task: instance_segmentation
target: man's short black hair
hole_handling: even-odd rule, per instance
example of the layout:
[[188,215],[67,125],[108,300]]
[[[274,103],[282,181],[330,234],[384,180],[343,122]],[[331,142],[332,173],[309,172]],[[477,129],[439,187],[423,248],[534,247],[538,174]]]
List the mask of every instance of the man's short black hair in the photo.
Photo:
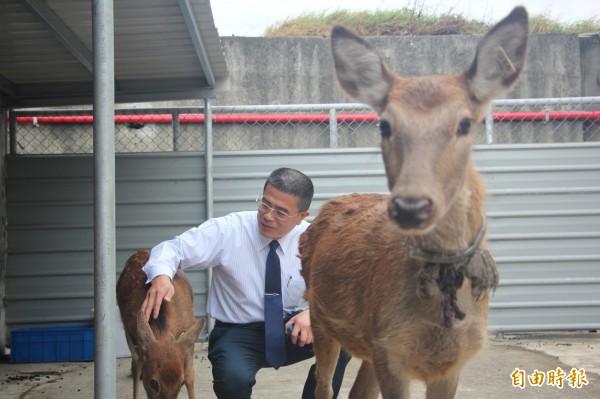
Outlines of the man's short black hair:
[[300,212],[307,211],[310,207],[314,193],[314,188],[311,179],[303,173],[297,170],[290,168],[278,168],[272,172],[266,181],[263,190],[264,191],[269,184],[278,190],[298,197],[298,208]]

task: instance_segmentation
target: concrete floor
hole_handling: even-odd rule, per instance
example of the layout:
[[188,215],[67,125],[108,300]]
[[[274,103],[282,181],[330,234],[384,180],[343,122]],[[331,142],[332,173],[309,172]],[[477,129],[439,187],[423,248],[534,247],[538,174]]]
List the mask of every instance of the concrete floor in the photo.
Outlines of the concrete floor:
[[[456,397],[466,399],[496,398],[543,398],[547,399],[578,398],[600,398],[600,334],[587,332],[547,332],[549,333],[506,334],[502,340],[491,337],[485,349],[467,366],[463,372]],[[4,399],[19,399],[90,398],[94,397],[94,363],[46,363],[10,364],[6,358],[0,361],[0,397]],[[308,361],[276,370],[261,370],[258,375],[253,397],[258,399],[265,398],[299,398],[307,372],[312,362]],[[539,386],[533,386],[528,383],[522,388],[513,386],[511,375],[515,369],[522,370],[529,377],[537,370],[546,374],[560,367],[568,376],[572,368],[578,370],[581,386],[573,388],[565,378],[562,390],[546,382]],[[212,391],[210,364],[207,358],[207,348],[205,343],[197,343],[195,352],[196,398],[216,398]],[[132,398],[132,381],[130,375],[130,358],[117,359],[117,399]],[[359,366],[359,360],[353,359],[348,367],[340,397],[346,399]],[[415,381],[411,386],[411,398],[424,398],[424,386]],[[178,398],[188,398],[184,387]]]

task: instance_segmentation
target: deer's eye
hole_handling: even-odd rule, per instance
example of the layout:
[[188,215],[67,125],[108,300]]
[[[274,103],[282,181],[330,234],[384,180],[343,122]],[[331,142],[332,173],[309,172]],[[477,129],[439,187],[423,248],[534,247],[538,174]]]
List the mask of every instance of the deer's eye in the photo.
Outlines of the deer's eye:
[[460,122],[457,131],[458,136],[462,135],[466,135],[469,133],[471,126],[471,120],[467,118],[463,118]]
[[382,138],[389,138],[391,135],[391,128],[390,124],[386,121],[385,120],[381,120],[379,124],[380,130],[380,131]]
[[154,392],[158,393],[160,389],[159,383],[156,379],[152,379],[150,382],[150,386]]

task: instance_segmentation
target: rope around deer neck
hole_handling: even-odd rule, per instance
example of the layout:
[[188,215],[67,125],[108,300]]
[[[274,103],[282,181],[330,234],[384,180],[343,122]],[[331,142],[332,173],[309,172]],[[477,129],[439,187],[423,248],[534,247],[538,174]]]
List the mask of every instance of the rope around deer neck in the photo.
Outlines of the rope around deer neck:
[[444,327],[452,327],[454,319],[463,320],[465,315],[458,306],[456,299],[456,291],[462,286],[464,279],[464,275],[463,270],[479,247],[485,235],[486,229],[486,219],[484,214],[480,229],[472,244],[464,251],[452,254],[447,254],[424,251],[415,247],[409,247],[409,255],[411,258],[425,262],[425,270],[430,270],[439,269],[435,280],[443,296],[441,323]]
[[414,259],[420,260],[427,263],[442,264],[452,264],[467,261],[470,257],[480,245],[485,236],[486,228],[486,217],[483,215],[482,223],[475,239],[469,247],[463,251],[451,254],[438,253],[421,250],[420,248],[414,247],[409,247],[409,256]]

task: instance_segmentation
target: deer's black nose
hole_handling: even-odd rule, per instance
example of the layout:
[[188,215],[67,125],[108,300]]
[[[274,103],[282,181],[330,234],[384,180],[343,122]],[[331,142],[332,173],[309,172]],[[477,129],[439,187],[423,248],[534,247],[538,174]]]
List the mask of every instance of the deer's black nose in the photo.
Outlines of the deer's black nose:
[[389,215],[404,229],[418,228],[429,220],[432,214],[432,201],[428,198],[394,196],[390,202],[388,209]]

